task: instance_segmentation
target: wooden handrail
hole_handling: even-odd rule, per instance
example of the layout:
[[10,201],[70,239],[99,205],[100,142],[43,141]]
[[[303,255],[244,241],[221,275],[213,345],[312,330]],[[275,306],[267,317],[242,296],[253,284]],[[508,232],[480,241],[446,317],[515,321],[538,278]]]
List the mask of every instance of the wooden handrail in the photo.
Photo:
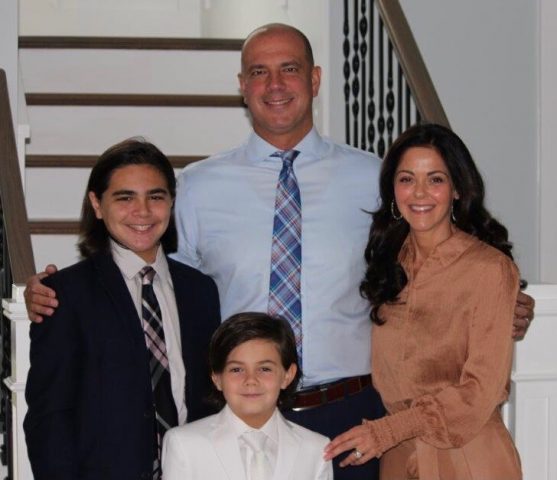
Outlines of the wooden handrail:
[[13,282],[17,284],[24,283],[28,277],[35,273],[34,260],[28,224],[28,219],[25,204],[16,147],[14,129],[9,102],[6,74],[4,70],[0,69],[0,195],[6,240],[9,256]]
[[450,127],[448,119],[436,91],[412,32],[398,0],[376,0],[376,5],[398,58],[400,64],[418,110],[425,121],[436,123]]

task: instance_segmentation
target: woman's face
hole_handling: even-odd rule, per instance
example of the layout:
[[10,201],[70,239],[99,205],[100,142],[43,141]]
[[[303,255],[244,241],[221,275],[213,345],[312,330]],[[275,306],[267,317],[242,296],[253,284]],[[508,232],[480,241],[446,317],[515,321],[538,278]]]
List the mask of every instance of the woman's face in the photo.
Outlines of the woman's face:
[[411,233],[430,240],[437,244],[448,238],[451,233],[450,219],[452,201],[458,198],[458,194],[454,189],[451,177],[444,161],[440,154],[433,147],[410,147],[402,156],[394,177],[394,189],[396,205],[404,218],[409,224]]
[[160,239],[165,232],[169,223],[173,201],[170,194],[166,180],[162,173],[151,165],[129,165],[114,170],[107,189],[99,200],[92,191],[88,194],[97,218],[103,220],[110,235],[118,242],[131,250],[147,262],[152,263],[155,259]]

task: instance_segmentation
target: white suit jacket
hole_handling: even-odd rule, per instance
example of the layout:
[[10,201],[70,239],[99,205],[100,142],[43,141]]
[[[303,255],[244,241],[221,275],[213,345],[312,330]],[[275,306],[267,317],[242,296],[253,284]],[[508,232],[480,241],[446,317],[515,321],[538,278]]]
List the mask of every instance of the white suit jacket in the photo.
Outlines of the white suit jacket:
[[[217,414],[170,430],[165,434],[163,449],[163,480],[247,480],[236,431],[222,411]],[[276,465],[272,480],[333,480],[332,463],[323,461],[323,451],[328,442],[326,437],[288,421],[280,413],[277,418],[278,436],[278,451]]]

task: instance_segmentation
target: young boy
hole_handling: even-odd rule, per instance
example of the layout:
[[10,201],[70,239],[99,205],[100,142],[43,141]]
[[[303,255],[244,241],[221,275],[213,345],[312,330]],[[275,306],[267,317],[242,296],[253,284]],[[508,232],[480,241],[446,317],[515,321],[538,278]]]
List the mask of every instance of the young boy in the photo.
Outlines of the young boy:
[[214,413],[201,400],[210,388],[205,357],[210,338],[220,322],[219,305],[216,286],[212,280],[198,271],[167,258],[164,253],[176,250],[176,237],[172,208],[175,195],[175,175],[168,158],[154,145],[139,139],[130,139],[107,149],[92,169],[84,198],[79,245],[84,260],[49,277],[45,283],[56,291],[60,304],[52,317],[31,326],[30,370],[26,387],[28,410],[24,423],[28,452],[35,480],[86,480],[158,479],[160,475],[160,440],[167,428]]
[[323,460],[323,451],[328,438],[285,420],[276,407],[284,405],[293,394],[301,374],[299,370],[294,336],[289,326],[284,320],[271,317],[262,313],[242,313],[233,316],[221,324],[213,336],[209,348],[210,364],[215,398],[224,408],[217,414],[182,427],[172,429],[166,434],[163,449],[163,472],[165,480],[201,479],[262,480],[331,480],[333,475],[331,462]]

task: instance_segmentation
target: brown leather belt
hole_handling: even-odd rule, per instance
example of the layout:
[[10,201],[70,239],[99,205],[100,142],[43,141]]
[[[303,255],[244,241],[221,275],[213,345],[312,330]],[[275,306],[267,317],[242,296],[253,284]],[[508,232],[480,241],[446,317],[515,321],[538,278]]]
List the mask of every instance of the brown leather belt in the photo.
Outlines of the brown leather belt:
[[358,393],[371,384],[371,375],[364,375],[362,376],[346,378],[329,384],[320,385],[304,391],[297,392],[292,410],[303,410],[316,407],[340,400],[350,395]]

